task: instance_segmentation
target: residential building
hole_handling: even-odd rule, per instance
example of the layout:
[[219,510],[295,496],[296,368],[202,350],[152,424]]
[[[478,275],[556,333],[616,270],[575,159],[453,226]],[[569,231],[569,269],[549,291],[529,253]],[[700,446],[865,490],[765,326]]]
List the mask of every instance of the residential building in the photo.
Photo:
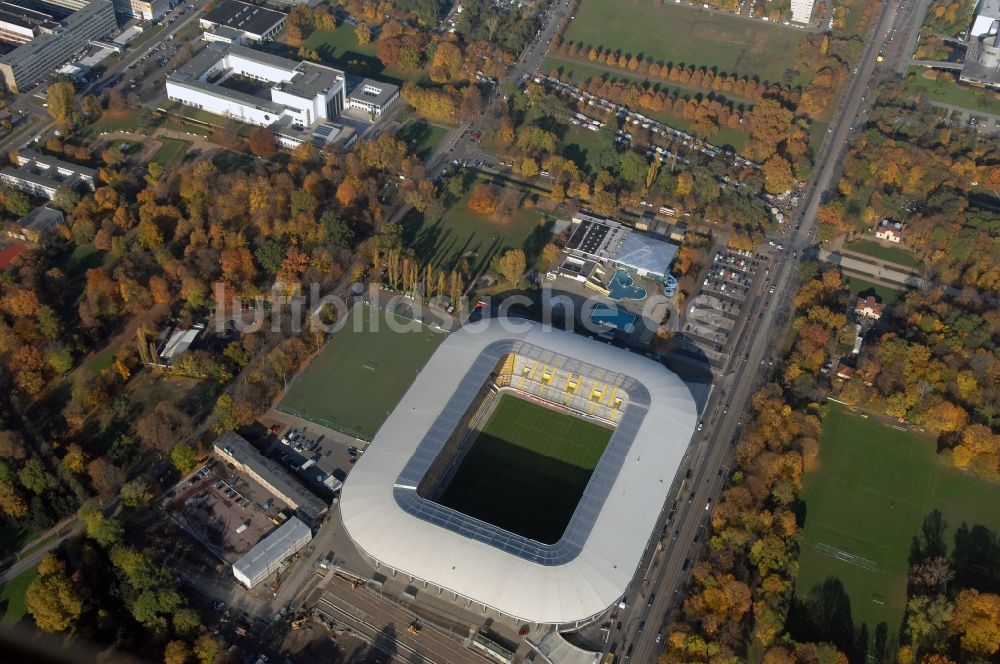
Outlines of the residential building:
[[296,510],[298,515],[309,524],[314,523],[328,510],[328,506],[298,481],[280,464],[260,454],[246,439],[234,432],[228,432],[215,441],[214,447],[217,454],[241,472],[245,473],[292,509]]
[[0,182],[19,189],[31,195],[50,199],[54,198],[56,191],[61,187],[94,190],[97,173],[95,169],[75,164],[27,149],[22,149],[17,154],[18,167],[7,166],[0,170]]
[[854,312],[859,318],[874,320],[879,320],[883,312],[883,305],[877,301],[874,296],[868,296],[864,298],[858,297]]
[[113,0],[115,10],[118,14],[126,17],[137,18],[149,21],[153,21],[159,18],[169,11],[171,7],[171,0]]
[[222,0],[200,19],[200,26],[204,30],[203,37],[208,41],[215,41],[234,44],[258,43],[271,40],[284,28],[287,16],[283,13],[237,0]]
[[814,8],[815,0],[791,0],[791,8],[792,16],[791,20],[796,23],[809,24]]
[[399,87],[389,83],[385,83],[366,78],[353,88],[347,99],[348,107],[368,113],[372,119],[378,116],[399,97]]
[[53,228],[64,220],[64,216],[59,210],[46,206],[40,206],[27,215],[16,222],[7,230],[7,235],[12,238],[38,244],[51,233]]
[[902,242],[902,233],[904,224],[886,219],[883,219],[876,228],[875,233],[875,237],[889,242],[898,243]]
[[[170,100],[249,124],[267,127],[284,128],[285,134],[275,132],[279,142],[289,148],[312,138],[306,131],[336,118],[346,107],[345,74],[340,70],[309,62],[297,62],[235,44],[216,43],[210,43],[187,63],[166,77],[166,91]],[[289,135],[291,129],[300,131]]]
[[[30,3],[30,12],[22,11],[14,12],[13,7],[24,9],[23,0],[8,0],[5,22],[0,30],[0,40],[21,45],[0,57],[0,76],[9,90],[18,92],[30,87],[52,73],[76,54],[87,48],[92,40],[99,40],[117,29],[114,6],[110,0],[92,0],[88,2],[78,2],[74,0],[36,0]],[[43,20],[42,15],[50,17]]]
[[846,381],[851,379],[853,377],[855,370],[854,368],[845,364],[841,363],[838,368],[836,372],[836,377]]
[[279,569],[286,560],[307,545],[312,539],[312,530],[299,519],[292,517],[264,538],[232,565],[234,577],[248,589],[252,588]]

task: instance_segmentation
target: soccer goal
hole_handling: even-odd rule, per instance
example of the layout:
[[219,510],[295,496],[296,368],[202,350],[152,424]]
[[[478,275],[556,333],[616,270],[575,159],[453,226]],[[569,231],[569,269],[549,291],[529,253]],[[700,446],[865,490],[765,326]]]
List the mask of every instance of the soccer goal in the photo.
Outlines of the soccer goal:
[[873,561],[823,543],[817,543],[815,548],[820,553],[831,556],[848,563],[860,566],[870,571],[875,571],[878,565]]

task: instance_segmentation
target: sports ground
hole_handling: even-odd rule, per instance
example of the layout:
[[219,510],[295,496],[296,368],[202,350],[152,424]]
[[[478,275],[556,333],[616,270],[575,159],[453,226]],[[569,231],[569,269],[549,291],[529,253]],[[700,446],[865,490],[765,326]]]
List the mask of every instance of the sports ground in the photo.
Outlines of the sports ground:
[[612,434],[612,430],[594,423],[505,393],[437,502],[496,526],[546,544],[553,543],[560,539]]
[[[953,469],[937,458],[935,441],[852,413],[843,407],[830,402],[829,414],[824,418],[818,466],[806,473],[804,481],[805,523],[795,594],[802,599],[831,576],[841,581],[850,599],[851,614],[856,629],[865,623],[871,636],[880,622],[886,622],[891,640],[896,633],[904,615],[911,540],[919,534],[924,517],[937,508],[949,526],[944,538],[950,556],[954,549],[954,532],[964,522],[1000,532],[1000,486]],[[840,560],[827,547],[858,557],[853,563]]]
[[[278,409],[365,440],[371,440],[388,415],[400,400],[418,373],[445,337],[444,333],[366,305],[352,311],[342,329],[334,333],[320,352],[303,372],[296,377],[279,405]],[[397,331],[404,326],[407,331]]]
[[722,72],[758,77],[770,81],[782,81],[786,69],[793,67],[797,49],[804,36],[802,31],[695,9],[659,3],[655,0],[629,0],[625,2],[610,2],[606,0],[582,0],[571,23],[564,34],[564,40],[639,55],[669,63],[683,63],[717,68]]

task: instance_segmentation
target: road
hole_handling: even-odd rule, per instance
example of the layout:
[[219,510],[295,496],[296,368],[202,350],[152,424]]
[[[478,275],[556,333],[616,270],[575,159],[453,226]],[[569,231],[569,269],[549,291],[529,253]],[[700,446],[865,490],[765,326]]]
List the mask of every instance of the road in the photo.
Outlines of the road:
[[489,119],[493,117],[491,109],[499,100],[503,83],[517,84],[520,78],[525,75],[532,75],[539,70],[542,61],[547,53],[549,44],[558,31],[563,18],[568,16],[570,10],[565,0],[556,0],[546,14],[539,32],[531,43],[527,46],[513,66],[504,80],[497,88],[486,109],[477,117],[462,124],[448,133],[431,156],[426,161],[427,173],[431,176],[455,159],[460,162],[486,160],[493,164],[497,163],[495,158],[481,152],[477,143],[471,136],[475,131],[483,132]]
[[[633,584],[631,605],[622,613],[623,629],[612,633],[609,644],[618,643],[618,652],[623,655],[632,647],[631,660],[644,663],[656,660],[662,646],[656,642],[656,635],[665,623],[669,612],[677,608],[693,562],[697,558],[696,537],[701,541],[710,511],[706,507],[707,501],[716,499],[725,483],[725,476],[733,454],[732,443],[749,416],[746,412],[751,395],[767,378],[768,362],[774,349],[779,348],[790,318],[791,303],[798,286],[798,254],[812,244],[816,228],[816,212],[823,194],[831,185],[867,97],[878,83],[875,60],[890,30],[897,26],[897,16],[902,6],[887,2],[882,7],[876,26],[861,55],[858,67],[838,108],[816,160],[816,168],[799,205],[789,223],[789,236],[772,269],[775,294],[758,293],[756,303],[767,300],[769,305],[760,318],[752,319],[746,326],[728,371],[718,383],[706,408],[704,419],[706,426],[704,439],[695,442],[689,455],[694,459],[692,476],[678,502],[678,520],[670,525],[663,552],[655,553],[647,592],[643,592],[643,575],[639,574]],[[907,10],[900,18],[909,20],[915,13]],[[674,528],[679,531],[676,539],[671,539]],[[643,623],[647,626],[640,634],[639,625]],[[650,593],[655,593],[650,606]]]

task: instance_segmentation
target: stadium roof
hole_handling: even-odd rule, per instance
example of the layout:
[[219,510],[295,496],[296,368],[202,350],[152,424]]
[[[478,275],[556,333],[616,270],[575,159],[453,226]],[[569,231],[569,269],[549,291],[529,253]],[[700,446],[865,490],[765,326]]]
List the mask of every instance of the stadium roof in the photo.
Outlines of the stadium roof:
[[[697,422],[696,405],[688,388],[677,375],[648,358],[580,336],[526,321],[492,319],[470,324],[451,334],[433,355],[350,474],[342,491],[341,516],[348,534],[363,553],[385,565],[526,622],[564,625],[584,621],[604,611],[624,594],[640,563]],[[626,379],[630,401],[561,541],[549,546],[518,536],[419,497],[414,487],[441,449],[434,441],[446,439],[463,412],[463,399],[470,400],[503,353],[523,350],[561,357]]]

